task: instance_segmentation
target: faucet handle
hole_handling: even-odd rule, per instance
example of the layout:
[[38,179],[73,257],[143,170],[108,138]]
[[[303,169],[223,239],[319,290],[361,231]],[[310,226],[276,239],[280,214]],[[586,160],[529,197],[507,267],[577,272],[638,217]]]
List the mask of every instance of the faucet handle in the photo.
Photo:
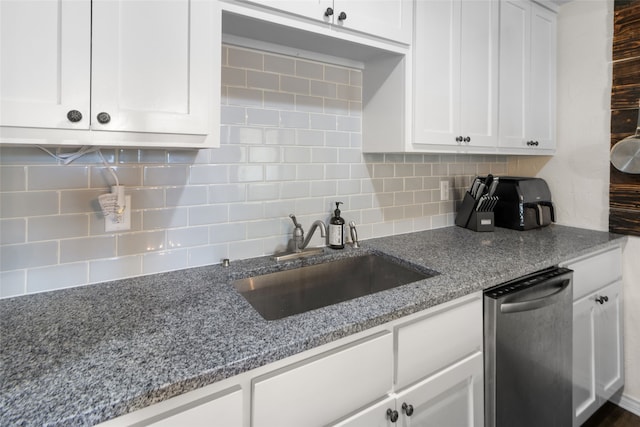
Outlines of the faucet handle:
[[354,248],[360,248],[356,229],[356,225],[354,221],[350,221],[349,223],[350,231],[352,242]]
[[296,228],[301,228],[301,225],[298,223],[296,218],[294,214],[290,214],[289,216],[292,220]]

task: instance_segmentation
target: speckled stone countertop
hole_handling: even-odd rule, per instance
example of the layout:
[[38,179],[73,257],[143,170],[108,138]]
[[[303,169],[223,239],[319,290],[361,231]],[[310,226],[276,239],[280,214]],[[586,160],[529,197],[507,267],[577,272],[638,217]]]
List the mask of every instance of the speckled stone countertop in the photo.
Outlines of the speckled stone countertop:
[[[609,247],[624,241],[624,237],[608,233],[554,225],[543,229],[521,232],[498,228],[492,233],[479,233],[454,227],[370,240],[363,243],[361,249],[326,251],[326,255],[297,261],[277,264],[269,257],[234,262],[227,268],[216,265],[2,300],[0,306],[0,426],[92,425],[366,329],[599,249]],[[429,279],[276,321],[265,321],[230,284],[234,279],[346,256],[355,256],[367,251],[376,251],[441,273]]]

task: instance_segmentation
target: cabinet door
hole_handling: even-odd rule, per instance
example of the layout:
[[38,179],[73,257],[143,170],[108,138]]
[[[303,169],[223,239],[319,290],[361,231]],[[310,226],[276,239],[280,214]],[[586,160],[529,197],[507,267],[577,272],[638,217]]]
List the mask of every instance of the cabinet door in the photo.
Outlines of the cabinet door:
[[[214,66],[214,60],[220,59],[219,48],[215,42],[220,31],[220,23],[215,12],[216,4],[210,1],[166,0],[131,1],[126,0],[93,0],[93,28],[91,127],[96,130],[196,134],[207,134],[212,132],[215,73],[220,73]],[[110,121],[101,124],[96,118],[102,112],[110,114]]]
[[604,298],[604,302],[597,307],[596,329],[597,391],[599,399],[603,403],[622,387],[624,381],[623,368],[623,347],[621,282],[617,282],[598,291],[595,298]]
[[[1,0],[0,5],[1,23],[0,27],[1,59],[0,83],[1,103],[0,126],[76,129],[88,129],[90,113],[91,2],[71,0],[52,1],[44,0]],[[73,122],[67,119],[68,111],[77,110],[83,116],[80,121]]]
[[[497,141],[498,26],[499,10],[497,0],[418,0],[415,7],[414,50],[414,143],[421,144],[454,145],[487,147],[495,146]],[[459,138],[465,138],[464,143]]]
[[[377,0],[372,2],[359,0],[335,0],[333,22],[341,27],[356,30],[368,34],[409,44],[411,43],[412,15],[413,3],[409,0]],[[342,11],[347,15],[345,20],[338,19]]]
[[499,18],[499,4],[497,0],[462,0],[461,5],[461,20],[460,103],[460,135],[467,139],[463,143],[470,146],[495,147],[497,143],[498,131],[498,76]]
[[201,427],[212,427],[216,426],[233,427],[243,427],[243,414],[242,391],[237,390],[233,392],[204,402],[195,402],[187,408],[178,408],[172,415],[147,425],[155,427],[173,427],[178,426]]
[[530,112],[527,116],[530,122],[529,127],[530,137],[535,143],[534,149],[555,149],[556,114],[556,14],[536,4],[532,4],[531,37],[531,51]]
[[[449,365],[452,361],[459,360],[482,349],[483,340],[482,305],[482,299],[478,299],[446,310],[431,316],[401,325],[397,329],[396,388],[403,388],[415,383]],[[436,352],[432,343],[447,343],[438,347]]]
[[252,427],[301,427],[324,426],[382,398],[391,390],[391,379],[393,344],[392,333],[382,332],[374,336],[318,356],[306,361],[256,379],[253,383],[252,420]]
[[499,112],[500,117],[499,132],[500,146],[526,148],[527,134],[527,118],[530,114],[528,101],[531,95],[529,81],[530,79],[531,2],[527,0],[502,0],[500,14],[500,79]]
[[285,12],[302,16],[315,20],[322,21],[329,23],[333,21],[332,16],[324,15],[328,8],[333,8],[333,0],[244,0],[246,1],[282,11]]
[[449,0],[417,0],[415,6],[415,21],[413,50],[414,56],[413,89],[414,121],[413,142],[419,144],[457,145],[456,138],[459,129],[460,75],[460,2]]
[[[454,426],[458,427],[471,426],[480,427],[484,425],[483,375],[483,354],[479,352],[443,370],[435,375],[398,395],[396,404],[400,413],[399,426],[406,427]],[[413,411],[409,417],[402,404],[411,405]]]
[[596,304],[593,295],[589,295],[573,303],[573,394],[574,426],[580,426],[598,407],[596,388]]
[[393,427],[398,424],[392,422],[390,418],[387,414],[388,409],[392,411],[396,410],[396,402],[394,397],[388,397],[382,401],[367,408],[353,416],[346,419],[336,424],[332,424],[333,427]]

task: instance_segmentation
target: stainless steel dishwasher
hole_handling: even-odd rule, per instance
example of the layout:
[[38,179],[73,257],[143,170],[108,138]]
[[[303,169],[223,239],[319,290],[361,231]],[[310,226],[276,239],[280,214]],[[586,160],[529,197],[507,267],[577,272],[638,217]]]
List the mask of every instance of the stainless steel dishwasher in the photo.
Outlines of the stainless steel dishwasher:
[[488,289],[484,293],[485,365],[485,409],[486,427],[564,427],[572,425],[572,271],[565,268],[553,267]]

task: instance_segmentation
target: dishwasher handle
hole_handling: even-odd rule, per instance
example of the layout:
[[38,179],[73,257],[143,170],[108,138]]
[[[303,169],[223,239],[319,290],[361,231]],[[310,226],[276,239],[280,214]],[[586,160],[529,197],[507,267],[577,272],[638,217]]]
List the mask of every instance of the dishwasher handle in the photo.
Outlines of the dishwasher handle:
[[504,303],[500,305],[500,311],[503,313],[514,313],[533,310],[554,304],[562,292],[564,292],[571,283],[571,279],[565,279],[558,282],[551,282],[541,286],[546,286],[557,289],[555,291],[542,297],[526,300]]

